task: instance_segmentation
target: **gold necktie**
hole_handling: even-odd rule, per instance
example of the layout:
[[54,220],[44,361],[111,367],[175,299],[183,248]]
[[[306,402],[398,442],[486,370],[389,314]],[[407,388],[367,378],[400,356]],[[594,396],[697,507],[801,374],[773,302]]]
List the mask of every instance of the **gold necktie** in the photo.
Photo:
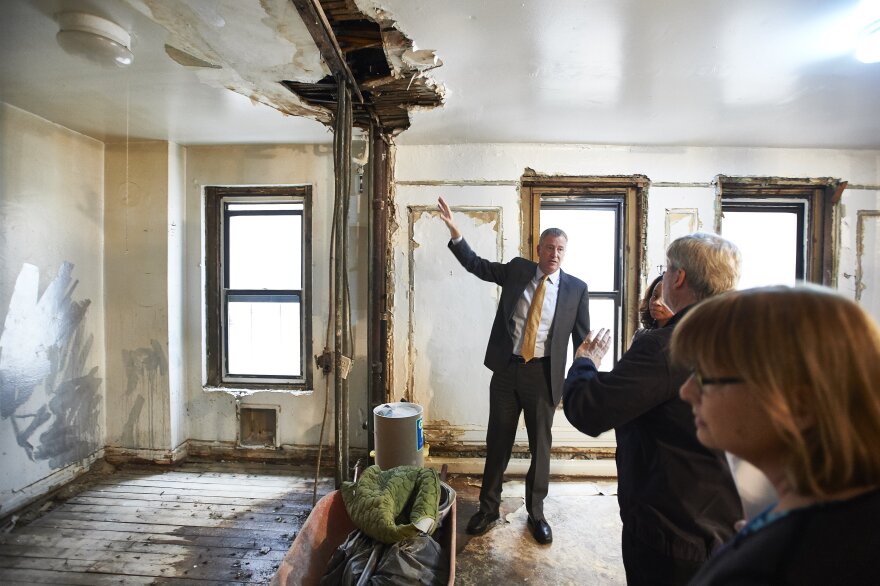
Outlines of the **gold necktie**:
[[524,360],[528,362],[534,358],[536,340],[542,309],[545,292],[545,285],[548,275],[544,275],[537,286],[527,314],[526,323],[523,338],[521,353]]

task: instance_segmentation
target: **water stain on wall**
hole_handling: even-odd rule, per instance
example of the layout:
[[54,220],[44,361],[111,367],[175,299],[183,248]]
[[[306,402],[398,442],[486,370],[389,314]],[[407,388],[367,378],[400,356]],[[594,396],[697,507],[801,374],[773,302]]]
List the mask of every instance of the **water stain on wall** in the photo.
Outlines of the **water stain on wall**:
[[158,341],[151,339],[149,348],[143,347],[132,350],[123,350],[123,359],[126,375],[126,395],[135,393],[140,384],[150,390],[155,388],[159,376],[163,377],[167,376],[168,364],[164,351]]
[[101,398],[98,390],[103,380],[97,377],[97,367],[87,367],[93,343],[93,334],[86,334],[84,319],[91,300],[74,301],[71,297],[78,283],[72,279],[73,263],[65,262],[44,292],[39,295],[39,270],[35,265],[24,264],[16,280],[0,340],[0,420],[10,420],[18,444],[32,461],[47,460],[54,470],[81,459],[98,449],[100,442],[99,416]]
[[136,399],[129,412],[128,416],[124,425],[121,438],[122,446],[129,447],[133,447],[137,445],[137,439],[135,431],[146,400],[141,394]]
[[[127,401],[131,401],[127,419],[122,431],[121,439],[124,445],[130,447],[144,445],[145,438],[140,435],[138,426],[147,398],[151,404],[147,409],[148,413],[155,413],[151,402],[164,386],[168,373],[168,359],[160,343],[152,338],[149,347],[142,347],[131,350],[122,350],[122,356],[126,378],[126,388],[125,397]],[[149,445],[155,446],[156,432],[153,428],[153,422],[151,417],[148,422],[148,429],[144,430],[148,433]]]

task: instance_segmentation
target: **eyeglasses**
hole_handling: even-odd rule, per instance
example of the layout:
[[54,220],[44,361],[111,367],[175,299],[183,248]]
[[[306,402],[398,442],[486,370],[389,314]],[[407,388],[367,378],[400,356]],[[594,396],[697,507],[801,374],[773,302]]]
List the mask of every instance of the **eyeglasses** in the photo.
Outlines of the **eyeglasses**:
[[744,379],[737,377],[721,377],[705,378],[699,370],[693,369],[691,372],[691,376],[693,376],[701,396],[706,393],[706,386],[714,385],[737,384],[741,384],[745,382]]

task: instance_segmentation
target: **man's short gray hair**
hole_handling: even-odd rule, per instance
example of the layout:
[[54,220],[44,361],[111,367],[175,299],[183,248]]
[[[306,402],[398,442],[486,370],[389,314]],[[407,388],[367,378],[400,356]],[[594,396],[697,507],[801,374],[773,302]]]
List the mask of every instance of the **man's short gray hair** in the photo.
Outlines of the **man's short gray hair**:
[[559,238],[560,237],[565,238],[566,242],[568,241],[568,237],[566,233],[562,229],[556,228],[547,228],[541,233],[538,244],[540,245],[546,237],[550,237],[551,236]]
[[672,242],[667,250],[668,270],[677,269],[684,269],[686,282],[699,301],[700,300],[735,288],[740,276],[742,260],[741,253],[735,244],[715,234],[697,232],[679,238]]

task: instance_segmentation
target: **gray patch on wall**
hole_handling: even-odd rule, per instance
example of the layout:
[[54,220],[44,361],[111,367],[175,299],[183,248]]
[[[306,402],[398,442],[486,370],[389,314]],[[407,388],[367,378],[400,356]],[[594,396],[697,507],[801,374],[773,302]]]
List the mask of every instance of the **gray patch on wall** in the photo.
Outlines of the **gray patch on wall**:
[[91,300],[74,301],[71,296],[79,281],[72,281],[73,263],[65,262],[44,292],[39,294],[39,270],[35,265],[24,264],[17,278],[0,338],[0,420],[10,420],[18,444],[32,461],[47,460],[54,470],[90,455],[99,447],[100,380],[97,376],[97,367],[88,368],[87,364],[93,344],[93,335],[86,334],[84,319]]
[[122,432],[122,445],[130,447],[137,445],[137,439],[135,429],[146,400],[141,394],[136,399],[134,404],[130,411]]
[[122,350],[127,382],[126,389],[127,396],[134,393],[140,384],[149,389],[157,388],[158,376],[166,377],[168,368],[167,359],[158,341],[151,339],[149,348],[144,347],[133,350]]
[[[150,339],[150,347],[143,347],[132,350],[122,350],[122,357],[126,375],[126,397],[135,399],[123,428],[121,437],[124,445],[129,446],[139,445],[137,427],[145,402],[145,395],[151,398],[163,387],[162,381],[167,377],[168,369],[168,361],[161,345],[156,339]],[[152,420],[151,419],[149,432],[151,440],[153,437]]]

